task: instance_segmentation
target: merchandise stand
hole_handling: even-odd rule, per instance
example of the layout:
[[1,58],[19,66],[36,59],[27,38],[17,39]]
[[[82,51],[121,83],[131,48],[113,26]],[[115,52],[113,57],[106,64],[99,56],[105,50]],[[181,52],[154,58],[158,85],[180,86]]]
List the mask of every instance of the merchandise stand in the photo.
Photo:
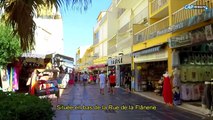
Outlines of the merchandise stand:
[[[213,99],[211,99],[211,106],[209,111],[209,115],[208,113],[205,119],[204,117],[204,120],[213,120],[213,115],[212,117],[213,111]],[[211,96],[213,96],[213,90],[212,92],[213,83],[213,79],[212,77],[211,81],[205,82],[205,85],[210,84],[210,88],[211,92],[210,91]],[[213,97],[212,97],[212,98],[213,98]]]
[[[213,116],[212,118],[213,105],[212,103],[213,101],[211,98],[211,102],[210,115],[210,120],[212,120]],[[213,95],[212,87],[213,83],[213,79],[212,78],[210,82],[211,86],[210,84],[211,94],[212,97]]]

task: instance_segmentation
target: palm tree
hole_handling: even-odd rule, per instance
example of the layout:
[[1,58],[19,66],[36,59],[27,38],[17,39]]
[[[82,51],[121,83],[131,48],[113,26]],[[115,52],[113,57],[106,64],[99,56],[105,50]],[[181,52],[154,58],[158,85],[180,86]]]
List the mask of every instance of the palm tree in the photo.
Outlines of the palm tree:
[[5,11],[3,16],[5,16],[3,18],[7,25],[12,25],[13,29],[13,33],[14,35],[18,34],[20,37],[20,41],[21,47],[24,52],[26,52],[32,49],[33,49],[34,43],[35,43],[34,39],[34,35],[36,26],[35,22],[33,21],[33,17],[35,17],[36,13],[40,8],[40,6],[46,6],[49,8],[54,7],[57,9],[58,9],[63,6],[65,6],[65,8],[71,7],[74,8],[80,8],[80,10],[87,10],[88,6],[92,1],[93,0],[0,0],[0,7],[3,7]]

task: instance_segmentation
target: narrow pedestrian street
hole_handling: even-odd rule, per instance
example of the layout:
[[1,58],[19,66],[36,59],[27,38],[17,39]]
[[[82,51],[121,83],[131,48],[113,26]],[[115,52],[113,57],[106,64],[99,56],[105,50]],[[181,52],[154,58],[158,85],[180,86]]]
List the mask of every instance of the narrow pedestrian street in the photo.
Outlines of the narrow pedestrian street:
[[[107,88],[105,88],[105,94],[101,95],[99,92],[99,88],[98,84],[94,85],[90,85],[84,86],[78,84],[65,89],[65,90],[58,102],[58,105],[54,104],[54,109],[59,108],[56,111],[56,116],[53,120],[131,120],[187,120],[201,120],[202,116],[196,115],[184,110],[175,107],[171,108],[163,104],[152,101],[135,94],[134,93],[130,94],[120,88],[117,89],[115,95],[111,95],[107,93]],[[147,108],[147,110],[143,109],[140,105],[145,106],[152,106]],[[112,110],[105,110],[103,106],[107,107]],[[58,110],[60,109],[68,109],[66,110]],[[112,104],[113,108],[109,106]],[[96,107],[100,105],[100,108]],[[129,106],[133,106],[130,109]],[[79,110],[73,110],[77,108]]]

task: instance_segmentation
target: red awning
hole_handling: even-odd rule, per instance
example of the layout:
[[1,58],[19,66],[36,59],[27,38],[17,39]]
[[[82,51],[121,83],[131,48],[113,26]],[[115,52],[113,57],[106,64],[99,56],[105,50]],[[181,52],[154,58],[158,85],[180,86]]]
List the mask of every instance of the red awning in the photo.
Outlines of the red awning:
[[102,68],[106,67],[106,64],[99,64],[95,66],[97,67],[95,68]]
[[91,70],[95,68],[94,64],[93,66],[90,66],[87,68]]
[[88,69],[92,70],[93,69],[98,68],[102,68],[106,67],[106,64],[99,64],[97,65],[93,65],[88,67]]

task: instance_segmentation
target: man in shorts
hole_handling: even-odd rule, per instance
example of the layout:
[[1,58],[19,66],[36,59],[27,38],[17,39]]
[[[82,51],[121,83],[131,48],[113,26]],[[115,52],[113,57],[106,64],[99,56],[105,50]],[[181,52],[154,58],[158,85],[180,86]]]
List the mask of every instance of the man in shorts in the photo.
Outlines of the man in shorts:
[[104,74],[102,70],[100,75],[99,73],[99,78],[100,90],[100,94],[104,95],[105,82],[106,78],[105,74]]
[[110,76],[109,75],[110,88],[110,93],[113,94],[115,93],[115,88],[114,88],[116,85],[116,78],[114,70]]

